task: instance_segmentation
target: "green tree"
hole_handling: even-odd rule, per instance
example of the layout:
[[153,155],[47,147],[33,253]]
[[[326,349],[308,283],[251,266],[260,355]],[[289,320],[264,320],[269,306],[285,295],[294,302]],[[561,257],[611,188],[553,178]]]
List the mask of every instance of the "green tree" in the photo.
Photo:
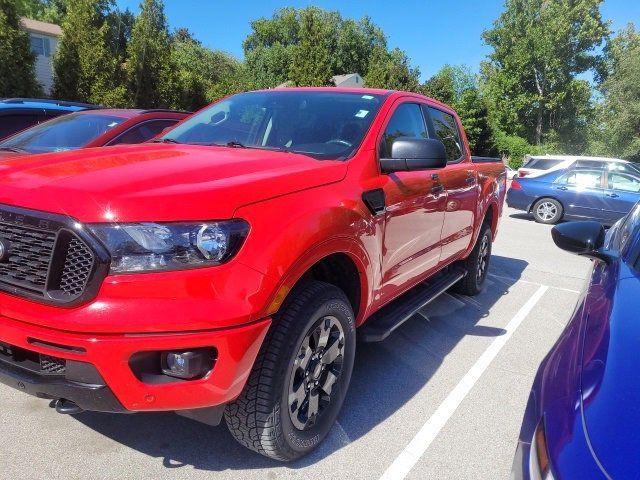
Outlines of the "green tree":
[[286,8],[277,10],[270,19],[261,18],[251,23],[252,30],[243,43],[248,80],[250,88],[264,88],[286,83],[298,85],[329,85],[331,76],[349,73],[358,73],[369,80],[370,85],[384,87],[417,90],[419,72],[411,66],[405,53],[400,50],[388,51],[384,32],[367,17],[358,20],[344,19],[338,12],[326,11],[316,7],[309,7],[304,9]]
[[415,92],[420,91],[420,83],[419,79],[420,75],[419,69],[411,67],[409,59],[405,52],[397,48],[389,51],[380,46],[373,49],[369,63],[369,68],[364,78],[364,82],[367,87],[411,91]]
[[225,95],[242,89],[242,84],[238,80],[242,78],[241,66],[239,61],[224,52],[211,50],[203,46],[199,41],[195,40],[187,30],[181,28],[173,36],[172,61],[175,66],[177,74],[177,107],[188,110],[196,110]]
[[445,65],[442,69],[424,83],[421,88],[421,92],[428,96],[450,105],[457,111],[466,132],[472,153],[481,156],[492,156],[497,154],[493,130],[490,124],[487,102],[480,92],[476,76],[465,66],[457,66]]
[[483,33],[484,41],[494,49],[481,68],[487,93],[492,103],[492,114],[499,127],[509,136],[519,136],[539,146],[550,134],[562,144],[571,146],[571,140],[577,131],[587,123],[584,114],[589,111],[588,98],[585,94],[585,85],[576,79],[576,75],[599,68],[599,58],[593,51],[608,36],[608,25],[602,19],[600,11],[601,0],[506,0],[506,9],[494,24],[493,28]]
[[603,99],[597,109],[597,121],[591,132],[590,152],[594,154],[609,155],[640,161],[640,33],[636,31],[634,25],[630,25],[619,33],[610,43],[606,50],[607,57],[606,62],[608,67],[600,88]]
[[338,13],[329,13],[315,7],[311,7],[301,11],[299,15],[299,28],[298,33],[299,41],[293,50],[293,61],[290,73],[290,80],[301,86],[328,85],[334,71],[334,62],[331,54],[337,50],[336,46],[339,18]]
[[177,105],[177,98],[175,86],[177,72],[172,60],[172,45],[164,10],[164,4],[162,0],[144,0],[141,5],[141,10],[135,21],[127,49],[127,69],[128,85],[132,100],[132,104],[141,108],[171,107]]
[[41,88],[36,80],[34,70],[35,56],[31,50],[29,36],[21,27],[19,17],[14,0],[0,0],[0,97],[24,96],[25,97],[41,95]]
[[54,85],[52,95],[67,100],[82,101],[115,106],[126,106],[126,92],[124,86],[120,84],[121,77],[120,64],[109,48],[109,40],[110,28],[106,20],[108,3],[100,0],[75,0],[67,5],[67,13],[62,24],[63,35],[54,58]]

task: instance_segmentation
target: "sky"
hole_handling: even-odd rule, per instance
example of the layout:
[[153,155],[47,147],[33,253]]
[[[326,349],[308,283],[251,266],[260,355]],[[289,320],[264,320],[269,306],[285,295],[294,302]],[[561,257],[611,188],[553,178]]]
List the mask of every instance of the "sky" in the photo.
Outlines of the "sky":
[[[419,67],[423,82],[446,64],[466,64],[476,71],[480,62],[490,51],[481,38],[482,31],[489,28],[502,11],[504,0],[305,0],[165,0],[165,10],[170,28],[186,27],[207,47],[225,51],[239,58],[243,58],[242,43],[251,30],[250,21],[262,17],[270,18],[276,9],[289,6],[296,7],[316,6],[329,10],[338,10],[343,17],[358,19],[366,15],[382,28],[388,38],[388,45],[392,48],[398,47],[406,51],[413,65]],[[611,20],[613,29],[617,30],[632,21],[640,28],[640,0],[605,0],[602,6],[603,18]],[[140,0],[117,0],[118,6],[137,12]]]

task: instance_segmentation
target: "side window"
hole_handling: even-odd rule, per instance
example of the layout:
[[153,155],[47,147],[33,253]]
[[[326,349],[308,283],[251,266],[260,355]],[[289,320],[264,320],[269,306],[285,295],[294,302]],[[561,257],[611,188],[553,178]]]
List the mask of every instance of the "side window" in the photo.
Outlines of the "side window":
[[109,145],[124,144],[133,144],[142,143],[153,138],[161,133],[164,129],[177,123],[177,120],[152,120],[133,127],[110,142]]
[[640,193],[640,180],[630,176],[610,172],[608,175],[608,185],[609,189],[636,193]]
[[585,168],[600,169],[604,167],[604,162],[592,160],[578,160],[574,163],[573,167],[578,168]]
[[630,163],[612,162],[607,163],[607,171],[613,172],[628,173],[634,175],[640,175],[640,164]]
[[12,115],[0,116],[0,139],[8,136],[39,123],[42,121],[42,117],[34,114],[18,114]]
[[397,107],[390,120],[383,135],[380,148],[380,154],[381,158],[388,158],[391,154],[391,146],[394,140],[400,137],[428,138],[426,127],[420,106],[413,103],[403,103]]
[[565,184],[581,188],[601,188],[601,179],[602,175],[601,172],[595,171],[573,171],[559,178],[557,183]]
[[536,159],[530,166],[528,163],[527,167],[529,168],[541,170],[548,170],[558,165],[563,161],[555,159]]
[[451,115],[435,108],[429,106],[429,112],[436,136],[444,143],[447,155],[447,160],[450,162],[458,160],[463,156],[462,144],[455,118]]

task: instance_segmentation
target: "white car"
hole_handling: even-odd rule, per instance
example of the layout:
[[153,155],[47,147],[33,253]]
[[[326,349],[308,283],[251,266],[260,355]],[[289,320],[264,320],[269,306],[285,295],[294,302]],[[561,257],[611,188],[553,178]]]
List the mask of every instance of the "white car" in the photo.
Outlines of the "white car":
[[532,156],[528,157],[524,165],[518,169],[518,177],[530,176],[534,176],[550,172],[556,170],[574,167],[579,168],[604,169],[632,173],[636,175],[640,175],[640,164],[620,159],[601,157],[577,156],[555,155],[546,155],[542,156]]

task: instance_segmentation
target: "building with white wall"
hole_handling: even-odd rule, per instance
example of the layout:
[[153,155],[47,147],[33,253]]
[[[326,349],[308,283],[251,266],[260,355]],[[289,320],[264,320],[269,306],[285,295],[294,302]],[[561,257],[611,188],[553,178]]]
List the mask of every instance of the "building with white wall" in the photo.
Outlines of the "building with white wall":
[[61,28],[57,25],[30,19],[22,18],[21,20],[23,28],[29,33],[32,51],[36,54],[35,72],[37,81],[41,84],[45,93],[49,94],[53,85],[53,56],[57,48],[62,32]]

